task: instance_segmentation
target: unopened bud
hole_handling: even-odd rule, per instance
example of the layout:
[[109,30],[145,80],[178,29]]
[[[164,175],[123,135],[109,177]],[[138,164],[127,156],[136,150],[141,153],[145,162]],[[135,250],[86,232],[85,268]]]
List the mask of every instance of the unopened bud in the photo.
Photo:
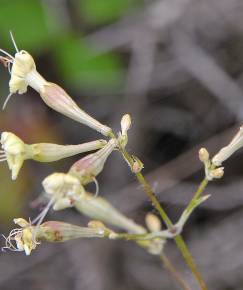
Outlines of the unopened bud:
[[204,163],[208,161],[209,161],[209,154],[206,148],[201,148],[199,151],[199,157],[200,161]]
[[122,117],[121,122],[121,134],[123,135],[127,135],[127,131],[130,129],[131,125],[131,116],[128,114],[126,114]]
[[68,173],[78,178],[83,186],[89,183],[94,181],[94,179],[103,169],[104,165],[106,161],[109,156],[117,146],[117,142],[115,139],[111,139],[104,147],[96,152],[85,157],[74,163],[70,169]]
[[220,167],[215,169],[214,169],[210,171],[210,176],[213,178],[219,179],[223,177],[224,173],[224,167]]
[[145,218],[145,221],[148,228],[150,232],[157,232],[161,230],[162,226],[160,219],[155,215],[151,213],[148,213]]
[[135,173],[139,173],[144,167],[144,165],[139,158],[133,155],[132,154],[133,161],[132,168],[132,172]]
[[106,227],[101,221],[95,220],[91,220],[90,222],[89,220],[88,227],[91,228],[97,228],[95,229],[100,228],[101,228],[105,229]]

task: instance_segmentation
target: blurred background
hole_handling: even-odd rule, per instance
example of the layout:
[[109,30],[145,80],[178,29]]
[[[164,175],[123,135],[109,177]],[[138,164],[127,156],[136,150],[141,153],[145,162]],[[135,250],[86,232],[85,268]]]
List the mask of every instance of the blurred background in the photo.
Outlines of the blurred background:
[[[44,0],[0,0],[0,47],[14,55],[14,48],[9,35],[9,29],[13,31],[18,48],[29,51],[33,55],[39,72],[48,80],[57,83],[67,90],[77,103],[94,117],[118,131],[121,117],[125,113],[131,113],[134,125],[130,131],[128,149],[145,162],[144,172],[160,201],[173,221],[177,220],[204,175],[197,153],[199,148],[205,146],[213,154],[229,141],[241,124],[243,117],[243,2],[239,0]],[[63,244],[43,244],[28,258],[22,253],[0,253],[0,290],[51,290],[55,289],[92,290],[116,290],[179,289],[158,259],[148,254],[132,243],[97,240],[80,240]],[[222,180],[211,183],[205,192],[213,196],[194,213],[184,230],[184,236],[209,289],[220,290],[243,290],[242,272],[243,268],[243,188],[242,173],[243,155],[240,151],[225,163],[225,176]],[[49,109],[41,100],[37,93],[30,88],[26,94],[13,96],[4,112],[0,113],[0,130],[14,132],[27,143],[48,142],[62,144],[76,144],[100,138],[97,133]],[[26,160],[17,181],[12,182],[6,162],[0,164],[0,231],[6,233],[13,227],[12,218],[17,217],[35,217],[39,210],[33,207],[33,202],[42,191],[41,180],[54,171],[66,172],[78,156],[46,165]],[[104,196],[128,216],[143,224],[146,213],[154,209],[118,154],[113,153],[99,179],[100,185],[100,195]],[[199,288],[175,246],[171,240],[164,249],[193,290]],[[71,209],[56,213],[49,212],[47,219],[65,221],[84,226],[88,220]],[[3,65],[0,69],[0,101],[2,105],[8,93],[9,74]]]

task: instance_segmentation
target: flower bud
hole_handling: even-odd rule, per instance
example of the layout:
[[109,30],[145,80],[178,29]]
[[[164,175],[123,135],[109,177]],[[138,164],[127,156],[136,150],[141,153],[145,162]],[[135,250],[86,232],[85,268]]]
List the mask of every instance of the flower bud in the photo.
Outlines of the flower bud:
[[96,176],[102,171],[105,163],[108,157],[116,147],[117,146],[117,142],[115,139],[111,139],[104,147],[96,152],[85,157],[74,163],[70,169],[68,173],[78,178],[83,186],[93,181]]
[[224,173],[224,167],[220,167],[215,169],[214,169],[209,172],[211,178],[214,179],[219,179],[223,177]]
[[123,135],[127,135],[127,131],[130,129],[131,125],[131,116],[128,114],[127,114],[123,116],[121,120],[121,134]]
[[131,170],[132,168],[132,172],[136,174],[137,173],[141,172],[144,167],[144,165],[139,158],[133,155],[132,156],[133,162],[132,166]]
[[59,86],[53,83],[48,83],[44,85],[43,89],[41,90],[40,95],[43,100],[49,107],[62,114],[70,118],[91,128],[97,131],[106,136],[109,136],[112,131],[110,128],[102,124],[90,116],[85,112],[78,107],[78,106],[66,92]]
[[206,148],[201,148],[199,151],[199,157],[200,161],[204,163],[209,161],[209,154]]
[[148,228],[150,232],[156,232],[160,231],[162,227],[160,219],[155,215],[151,213],[148,213],[145,218],[145,221]]
[[131,126],[131,118],[129,114],[127,114],[123,116],[121,122],[121,132],[119,134],[119,142],[123,149],[127,145],[128,141],[128,137],[127,132],[130,128]]

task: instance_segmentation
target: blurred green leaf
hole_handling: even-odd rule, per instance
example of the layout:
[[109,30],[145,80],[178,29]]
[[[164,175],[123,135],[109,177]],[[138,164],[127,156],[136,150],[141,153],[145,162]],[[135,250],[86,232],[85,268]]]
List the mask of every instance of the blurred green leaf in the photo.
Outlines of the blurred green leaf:
[[57,65],[65,80],[69,82],[73,85],[77,87],[84,86],[93,86],[114,87],[120,84],[123,77],[121,61],[116,55],[110,54],[96,55],[95,51],[88,46],[85,42],[70,36],[65,38],[61,39],[55,54]]
[[86,21],[92,24],[98,25],[99,24],[104,24],[115,20],[135,5],[137,1],[133,0],[80,0],[80,4],[81,12]]
[[17,44],[20,49],[29,49],[34,50],[43,48],[47,44],[50,39],[50,34],[47,27],[46,16],[40,1],[36,0],[1,0],[0,15],[0,39],[9,44],[9,48],[11,44],[9,36],[9,30],[12,30],[15,36]]

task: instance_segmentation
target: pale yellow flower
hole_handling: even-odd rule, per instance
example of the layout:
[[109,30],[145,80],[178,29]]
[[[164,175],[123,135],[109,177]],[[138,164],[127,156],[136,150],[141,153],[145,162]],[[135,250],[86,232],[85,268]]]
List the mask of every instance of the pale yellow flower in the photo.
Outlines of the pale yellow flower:
[[12,230],[8,236],[9,237],[4,237],[5,239],[5,247],[1,248],[4,250],[7,249],[13,251],[24,251],[26,255],[30,255],[31,251],[34,250],[39,243],[35,240],[34,233],[34,229],[32,225],[25,220],[21,218],[17,218],[19,219],[14,219],[14,223],[21,227],[20,228],[16,228]]
[[48,143],[26,144],[17,136],[10,132],[3,132],[1,136],[1,142],[3,150],[0,150],[0,161],[7,161],[9,168],[12,172],[12,179],[15,180],[25,160],[30,159],[41,162],[50,162],[59,160],[68,157],[81,153],[98,149],[102,148],[107,142],[104,140],[97,140],[81,144],[75,145],[61,145]]
[[28,151],[24,142],[18,137],[14,134],[9,132],[6,132],[2,133],[0,142],[1,142],[3,150],[0,150],[0,162],[7,161],[9,169],[11,170],[12,174],[12,179],[14,180],[16,179],[25,159],[29,159],[28,152]]
[[76,201],[80,199],[80,198],[84,192],[84,189],[79,180],[75,177],[68,174],[62,173],[53,173],[44,179],[42,183],[44,189],[47,194],[51,196],[51,199],[53,199],[53,209],[56,210],[60,210],[65,208],[72,207]]

